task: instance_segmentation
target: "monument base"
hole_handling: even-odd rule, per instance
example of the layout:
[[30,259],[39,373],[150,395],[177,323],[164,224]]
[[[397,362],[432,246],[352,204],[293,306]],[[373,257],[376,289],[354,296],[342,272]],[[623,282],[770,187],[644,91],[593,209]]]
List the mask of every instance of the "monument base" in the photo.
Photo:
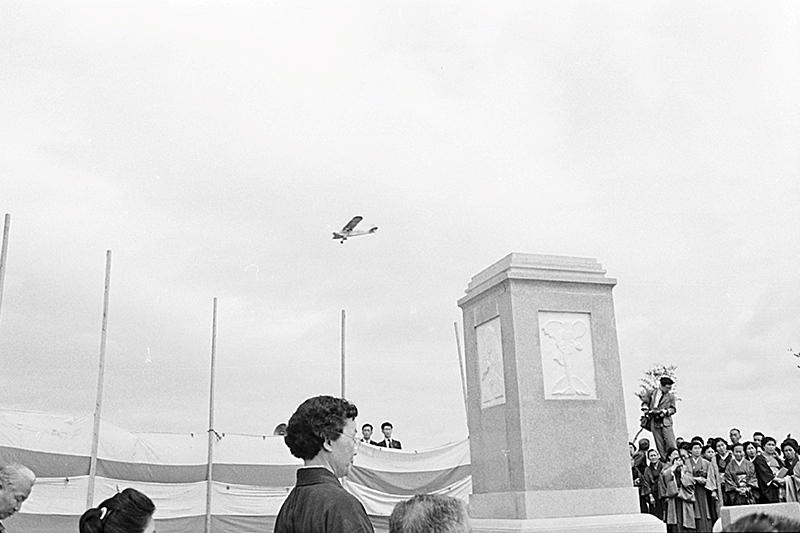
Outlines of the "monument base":
[[635,514],[640,512],[638,489],[634,487],[618,488],[542,491],[501,492],[478,494],[471,494],[469,502],[470,516],[477,518],[508,519],[514,520],[525,519],[543,519],[573,517],[583,517],[595,515],[612,515]]
[[492,519],[471,519],[473,533],[666,533],[666,524],[654,516],[647,514],[633,514],[606,515],[575,517],[520,520]]

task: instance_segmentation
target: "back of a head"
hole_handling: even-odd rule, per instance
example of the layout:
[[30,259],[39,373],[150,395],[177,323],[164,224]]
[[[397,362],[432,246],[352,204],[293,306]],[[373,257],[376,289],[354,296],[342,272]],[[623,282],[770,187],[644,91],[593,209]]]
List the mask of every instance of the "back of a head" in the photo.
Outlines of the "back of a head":
[[744,532],[767,533],[787,533],[800,531],[800,521],[790,517],[782,515],[770,514],[761,512],[746,515],[740,518],[728,526],[724,531],[734,533]]
[[81,517],[79,523],[79,533],[143,533],[155,511],[155,506],[150,498],[135,489],[129,488],[102,502],[98,507],[87,510]]
[[389,533],[470,533],[472,529],[463,503],[459,500],[451,497],[431,494],[422,494],[397,504],[389,518]]

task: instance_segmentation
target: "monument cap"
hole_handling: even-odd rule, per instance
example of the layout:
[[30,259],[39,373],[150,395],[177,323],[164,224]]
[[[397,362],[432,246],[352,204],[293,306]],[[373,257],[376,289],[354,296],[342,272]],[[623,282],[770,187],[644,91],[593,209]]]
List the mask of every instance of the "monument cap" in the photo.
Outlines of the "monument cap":
[[660,383],[662,386],[673,385],[674,381],[671,377],[667,376],[662,376],[660,379]]

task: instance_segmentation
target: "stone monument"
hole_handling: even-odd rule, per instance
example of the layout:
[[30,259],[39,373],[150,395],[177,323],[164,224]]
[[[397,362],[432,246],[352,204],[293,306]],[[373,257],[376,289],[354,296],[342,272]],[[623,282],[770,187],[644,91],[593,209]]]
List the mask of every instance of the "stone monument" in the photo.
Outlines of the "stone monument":
[[665,524],[652,516],[640,514],[637,489],[633,488],[612,293],[616,280],[606,277],[601,265],[594,259],[512,253],[473,277],[458,305],[462,308],[465,345],[469,427],[473,489],[469,505],[475,531],[666,531]]

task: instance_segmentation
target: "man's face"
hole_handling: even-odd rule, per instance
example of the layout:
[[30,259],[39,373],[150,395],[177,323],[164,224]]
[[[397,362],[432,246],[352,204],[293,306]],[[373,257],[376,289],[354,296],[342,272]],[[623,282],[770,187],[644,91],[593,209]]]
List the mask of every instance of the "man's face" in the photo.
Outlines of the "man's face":
[[670,392],[672,388],[672,385],[666,385],[662,384],[660,387],[663,394],[666,394]]
[[382,432],[384,436],[387,440],[391,438],[393,428],[390,426],[385,426],[383,427],[382,428]]
[[736,429],[732,429],[729,434],[730,439],[732,443],[736,443],[740,441],[741,437],[741,436],[740,432]]
[[368,442],[371,438],[372,432],[373,432],[373,428],[369,426],[366,426],[362,428],[363,439]]
[[756,444],[760,445],[762,444],[763,436],[763,435],[758,434],[754,434],[753,439],[753,440]]
[[335,475],[340,478],[347,476],[350,472],[357,450],[359,439],[357,425],[353,419],[348,419],[338,438],[330,443],[330,448],[331,456],[330,463]]
[[31,484],[24,478],[17,477],[9,482],[0,484],[0,520],[5,519],[17,512],[20,508],[22,504],[28,497],[31,491]]
[[773,455],[775,452],[776,444],[770,440],[762,447],[764,447],[764,451],[769,455]]

